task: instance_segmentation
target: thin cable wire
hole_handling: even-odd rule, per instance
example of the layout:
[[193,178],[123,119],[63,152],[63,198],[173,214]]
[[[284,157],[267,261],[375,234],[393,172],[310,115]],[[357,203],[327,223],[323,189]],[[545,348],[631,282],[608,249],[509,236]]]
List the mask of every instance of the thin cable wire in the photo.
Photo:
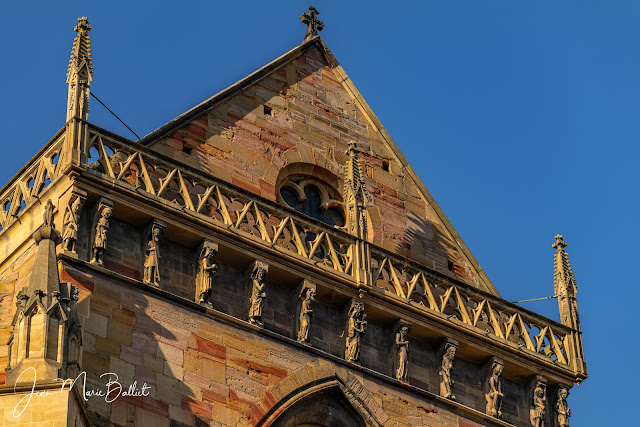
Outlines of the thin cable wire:
[[136,138],[140,139],[140,137],[125,123],[108,107],[92,92],[90,92],[91,96],[95,99],[104,107],[116,118],[130,131],[136,136]]
[[529,299],[517,301],[513,301],[512,303],[520,303],[525,302],[538,301],[556,298],[560,295],[554,295],[552,296],[540,298]]

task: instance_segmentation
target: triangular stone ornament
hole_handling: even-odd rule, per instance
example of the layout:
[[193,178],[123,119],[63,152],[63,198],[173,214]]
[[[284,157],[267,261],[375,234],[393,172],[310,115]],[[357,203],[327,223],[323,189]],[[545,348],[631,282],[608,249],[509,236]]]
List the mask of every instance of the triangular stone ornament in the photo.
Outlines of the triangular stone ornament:
[[[176,158],[192,167],[275,202],[281,203],[282,171],[299,171],[325,183],[340,181],[336,191],[341,194],[347,181],[354,178],[348,187],[355,212],[346,211],[347,199],[343,200],[349,231],[363,243],[357,250],[363,255],[367,250],[365,242],[411,259],[450,277],[498,296],[498,292],[399,149],[319,35],[313,35],[290,51],[141,139],[140,143],[161,154]],[[349,268],[362,289],[372,286],[366,264],[356,262],[369,256],[354,256]],[[358,217],[349,221],[352,212]],[[309,25],[317,18],[309,17]]]

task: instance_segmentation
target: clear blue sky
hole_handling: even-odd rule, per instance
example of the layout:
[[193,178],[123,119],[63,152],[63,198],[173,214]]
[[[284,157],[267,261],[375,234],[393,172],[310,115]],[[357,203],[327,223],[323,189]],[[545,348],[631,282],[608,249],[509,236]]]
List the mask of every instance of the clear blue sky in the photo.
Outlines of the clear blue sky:
[[[321,35],[416,170],[504,298],[511,300],[546,296],[553,294],[553,235],[564,234],[579,286],[579,303],[590,379],[573,390],[569,400],[574,414],[570,422],[576,426],[631,425],[638,378],[636,304],[639,299],[637,268],[639,234],[638,169],[640,122],[640,2],[629,1],[444,1],[376,2],[315,1],[326,26]],[[64,124],[67,89],[65,77],[77,16],[87,15],[91,23],[95,71],[92,90],[142,136],[292,48],[302,40],[305,29],[298,19],[309,3],[300,1],[85,2],[0,2],[0,44],[2,48],[0,120],[3,154],[0,158],[0,182],[5,182]],[[89,121],[128,137],[133,137],[97,103],[92,102]],[[557,303],[553,301],[530,303],[526,307],[557,319]]]

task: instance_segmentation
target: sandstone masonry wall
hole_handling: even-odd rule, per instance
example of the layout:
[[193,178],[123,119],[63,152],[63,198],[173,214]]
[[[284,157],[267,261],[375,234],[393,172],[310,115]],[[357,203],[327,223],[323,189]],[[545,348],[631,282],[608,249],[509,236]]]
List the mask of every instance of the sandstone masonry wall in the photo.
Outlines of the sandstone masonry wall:
[[278,175],[283,167],[297,163],[306,163],[321,166],[341,178],[346,160],[345,150],[349,141],[356,141],[361,151],[367,189],[372,198],[368,210],[371,220],[370,238],[376,244],[420,262],[443,273],[460,278],[479,287],[480,280],[470,263],[456,247],[455,243],[432,208],[381,139],[317,47],[312,47],[284,67],[270,74],[241,92],[220,103],[184,127],[153,145],[153,149],[273,201],[277,201]]

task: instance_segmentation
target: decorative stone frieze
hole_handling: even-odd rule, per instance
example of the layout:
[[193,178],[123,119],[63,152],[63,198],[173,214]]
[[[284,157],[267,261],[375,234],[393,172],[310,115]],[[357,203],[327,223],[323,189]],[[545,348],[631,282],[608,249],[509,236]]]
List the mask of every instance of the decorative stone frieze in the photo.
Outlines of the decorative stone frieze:
[[215,257],[218,252],[218,244],[208,240],[204,240],[198,251],[198,258],[197,262],[198,272],[196,278],[196,301],[203,305],[214,307],[211,300],[213,288],[213,280],[217,272],[217,265],[213,262]]
[[486,365],[485,367],[486,375],[484,383],[484,391],[486,402],[486,414],[498,418],[502,418],[502,413],[501,408],[504,395],[502,388],[502,382],[500,377],[502,373],[504,365],[504,362],[500,359],[492,357]]
[[458,342],[454,340],[447,338],[441,346],[442,359],[441,363],[441,367],[439,371],[440,381],[440,396],[444,397],[451,400],[456,400],[453,390],[454,381],[453,378],[453,371],[455,355],[458,348]]
[[304,280],[299,286],[296,292],[299,301],[298,306],[298,316],[296,326],[296,337],[297,341],[306,344],[310,343],[310,338],[309,336],[311,321],[313,314],[312,303],[315,302],[316,289],[316,285],[308,280]]
[[143,266],[143,283],[159,287],[161,278],[160,279],[159,262],[160,255],[159,252],[159,242],[166,228],[166,224],[164,222],[154,219],[148,228],[148,233],[149,239],[146,245],[145,252],[145,258]]
[[395,333],[394,350],[394,374],[396,379],[403,382],[407,382],[408,376],[409,341],[407,337],[412,325],[409,321],[401,320],[396,323],[394,329]]
[[261,261],[255,260],[250,269],[251,290],[250,299],[249,314],[248,318],[250,323],[260,327],[264,327],[262,320],[264,301],[267,296],[265,289],[265,285],[266,275],[268,271],[268,264]]
[[[362,259],[371,266],[362,270],[367,274],[357,276],[365,279],[370,274],[373,289],[393,293],[397,298],[397,305],[403,309],[420,310],[422,316],[437,322],[441,314],[453,315],[468,328],[483,335],[482,340],[486,346],[502,346],[505,341],[521,346],[522,351],[540,358],[554,359],[556,367],[580,381],[586,377],[586,366],[583,359],[574,355],[582,355],[581,334],[525,310],[521,310],[498,297],[477,293],[472,288],[461,286],[450,280],[437,278],[429,268],[416,262],[405,262],[403,257],[384,250],[375,244],[350,238],[354,237],[309,221],[302,215],[279,209],[277,205],[255,200],[227,186],[214,177],[197,174],[176,162],[156,156],[151,152],[140,151],[129,143],[95,129],[92,138],[99,153],[110,147],[118,152],[122,159],[140,159],[139,171],[136,176],[141,186],[148,191],[139,193],[150,203],[171,202],[174,196],[167,193],[159,182],[150,178],[154,170],[166,170],[176,181],[180,190],[180,214],[207,221],[207,226],[213,229],[232,230],[235,244],[250,245],[258,241],[286,254],[292,252],[306,258],[309,268],[321,268],[326,273],[345,273],[352,276],[356,285],[366,289],[363,281],[356,278],[358,259],[357,254],[369,254]],[[137,160],[123,163],[117,174],[104,170],[124,188],[135,192],[134,187],[123,178],[131,174]],[[200,204],[186,203],[191,198],[186,190],[192,182],[205,188]],[[313,245],[305,244],[305,238],[310,232],[320,237]],[[230,215],[231,203],[242,203],[236,210],[241,214],[233,219]],[[272,234],[264,217],[270,218],[279,225]],[[474,309],[461,302],[468,299],[478,303]],[[206,207],[208,198],[219,208],[215,211]],[[255,218],[255,226],[247,227],[247,218]],[[345,163],[345,178],[349,164],[350,158]],[[259,248],[253,256],[260,257]],[[569,351],[574,344],[577,351]]]
[[102,197],[98,202],[94,217],[92,231],[92,257],[90,263],[100,265],[100,266],[104,265],[104,254],[107,248],[107,235],[109,227],[109,219],[113,210],[113,202]]

